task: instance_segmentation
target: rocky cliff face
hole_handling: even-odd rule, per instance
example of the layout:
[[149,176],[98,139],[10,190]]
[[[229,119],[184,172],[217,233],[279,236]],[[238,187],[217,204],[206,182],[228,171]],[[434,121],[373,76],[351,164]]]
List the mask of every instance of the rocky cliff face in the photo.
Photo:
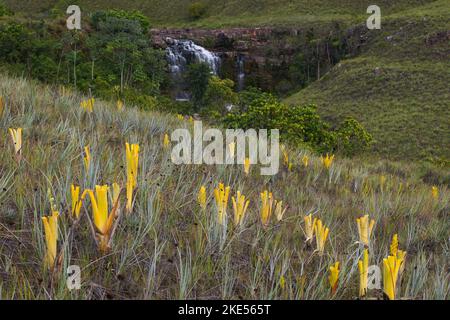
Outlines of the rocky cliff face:
[[220,57],[221,63],[219,75],[234,80],[239,88],[246,86],[256,86],[266,90],[276,91],[282,93],[303,85],[318,78],[331,68],[344,54],[348,53],[350,47],[355,49],[354,40],[356,40],[358,48],[362,42],[361,31],[342,31],[339,25],[334,25],[331,30],[317,32],[313,29],[305,30],[293,28],[240,28],[218,29],[152,29],[151,34],[154,44],[165,49],[173,39],[189,39],[215,53]]
[[163,48],[167,45],[166,38],[181,39],[187,39],[192,40],[208,49],[220,54],[229,54],[233,55],[240,54],[251,55],[253,59],[260,63],[265,63],[267,56],[265,50],[275,36],[289,35],[294,30],[286,29],[282,32],[269,28],[234,28],[230,29],[215,29],[211,30],[205,29],[152,29],[151,33],[155,44]]

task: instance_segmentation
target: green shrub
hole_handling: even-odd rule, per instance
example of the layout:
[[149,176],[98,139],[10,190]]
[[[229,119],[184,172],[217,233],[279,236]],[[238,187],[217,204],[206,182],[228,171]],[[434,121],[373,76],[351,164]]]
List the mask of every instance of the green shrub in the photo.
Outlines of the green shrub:
[[204,104],[204,98],[211,76],[211,71],[209,66],[205,63],[194,63],[189,65],[185,77],[186,82],[192,95],[192,102],[194,106],[194,112],[200,112]]
[[123,92],[123,101],[124,99],[126,105],[129,106],[135,106],[142,110],[148,110],[146,111],[157,110],[158,108],[158,100],[156,96],[151,96],[143,94],[140,92],[134,89],[130,88],[126,88]]
[[270,93],[264,92],[259,88],[250,86],[250,87],[246,88],[246,90],[240,92],[239,95],[239,100],[238,104],[241,111],[245,111],[248,107],[249,106],[253,104],[253,102],[259,99],[269,99],[273,97]]
[[268,94],[263,94],[260,98],[256,99],[243,111],[228,114],[224,121],[227,126],[233,128],[240,128],[245,130],[250,128],[259,129],[276,129],[280,130],[282,140],[293,145],[307,145],[312,147],[319,152],[329,152],[333,151],[335,144],[335,134],[329,129],[329,125],[321,119],[317,112],[316,107],[312,105],[302,106],[288,106],[278,101],[275,97]]
[[31,31],[23,25],[18,23],[12,22],[6,24],[0,25],[0,59],[7,63],[19,63],[26,62],[28,55],[30,52],[32,39],[33,39]]
[[188,9],[190,18],[194,20],[197,20],[201,18],[205,15],[207,7],[203,2],[199,2],[199,1],[191,4]]
[[128,11],[124,10],[113,9],[111,10],[103,11],[99,11],[95,12],[92,16],[92,20],[94,27],[98,28],[100,23],[105,21],[109,18],[115,18],[119,20],[124,20],[135,21],[139,23],[144,33],[147,31],[150,26],[150,22],[147,16],[146,16],[141,12],[137,10]]
[[372,137],[360,123],[356,120],[352,118],[347,118],[341,125],[337,131],[337,135],[338,149],[348,156],[352,156],[358,153],[360,153],[368,149],[372,141]]
[[252,89],[241,95],[241,101],[251,102],[248,106],[243,106],[234,112],[227,115],[224,120],[225,124],[231,128],[240,128],[245,130],[250,128],[259,129],[279,129],[282,140],[296,146],[308,146],[320,153],[333,152],[341,150],[348,155],[353,155],[367,149],[370,145],[372,138],[368,132],[355,119],[347,119],[340,127],[337,131],[332,130],[329,124],[321,119],[315,105],[295,106],[289,106],[278,101],[278,99],[271,95],[266,93],[258,94],[257,90]]
[[6,7],[5,5],[0,2],[0,17],[5,16],[9,16],[13,15],[13,12]]
[[229,105],[233,105],[237,104],[238,100],[238,95],[233,90],[234,86],[234,82],[229,79],[221,79],[216,76],[212,76],[209,80],[204,99],[205,107],[205,113],[210,115],[215,114],[214,118],[215,117],[219,117],[224,115],[227,111],[226,107]]

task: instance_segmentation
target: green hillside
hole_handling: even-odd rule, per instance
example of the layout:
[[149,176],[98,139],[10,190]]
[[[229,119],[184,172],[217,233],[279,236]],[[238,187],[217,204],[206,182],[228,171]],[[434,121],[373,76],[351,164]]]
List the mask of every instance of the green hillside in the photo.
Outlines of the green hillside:
[[441,1],[420,10],[415,9],[390,17],[384,23],[380,31],[369,32],[369,38],[362,54],[354,58],[344,60],[329,73],[322,78],[298,93],[286,99],[287,103],[293,104],[309,102],[316,103],[321,113],[329,119],[338,119],[351,115],[363,122],[376,138],[375,151],[398,158],[406,156],[421,159],[432,156],[450,158],[450,137],[448,133],[450,126],[450,92],[447,87],[450,82],[449,38],[450,22],[450,4]]
[[[272,26],[276,24],[298,24],[322,21],[339,20],[349,20],[366,17],[366,8],[374,2],[366,0],[325,0],[321,1],[299,0],[295,1],[289,0],[262,0],[258,1],[246,0],[217,1],[213,0],[174,0],[170,1],[156,0],[135,1],[125,0],[99,0],[95,1],[81,0],[68,1],[64,0],[45,0],[41,1],[27,0],[22,1],[2,0],[13,10],[33,15],[37,13],[48,13],[53,9],[64,10],[70,4],[79,4],[83,10],[91,11],[105,8],[138,9],[150,17],[155,26],[206,26],[210,27],[231,26],[265,25]],[[397,1],[381,0],[376,2],[382,9],[382,13],[386,15],[397,13],[415,7],[436,2],[432,0],[403,0]],[[202,18],[197,21],[192,21],[189,14],[189,5],[199,2],[205,5],[206,10]]]

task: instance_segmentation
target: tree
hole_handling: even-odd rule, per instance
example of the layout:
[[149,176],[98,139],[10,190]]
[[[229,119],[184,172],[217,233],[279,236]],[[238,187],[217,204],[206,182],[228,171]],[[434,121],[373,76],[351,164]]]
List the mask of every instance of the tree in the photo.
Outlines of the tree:
[[0,26],[0,58],[8,63],[24,63],[27,61],[27,57],[31,48],[30,46],[32,37],[32,32],[23,25],[13,22]]
[[[99,60],[107,61],[104,67],[113,71],[117,79],[121,79],[119,83],[110,83],[112,85],[120,85],[120,93],[128,86],[144,87],[150,81],[162,81],[164,71],[162,70],[165,66],[160,63],[165,59],[152,48],[147,37],[147,32],[149,25],[148,19],[143,15],[136,11],[110,10],[108,11],[99,11],[93,14],[92,19],[92,23],[95,30],[88,41],[90,48],[92,61]],[[159,84],[157,84],[155,87],[159,89]]]
[[204,98],[211,76],[211,71],[209,65],[205,63],[194,64],[189,65],[187,69],[186,76],[186,82],[190,89],[192,96],[192,100],[194,107],[195,112],[199,112],[201,110],[201,106],[204,102]]
[[238,102],[238,94],[234,92],[234,82],[229,79],[221,79],[216,76],[212,76],[209,80],[208,86],[204,96],[205,105],[210,113],[214,113],[216,117],[217,116],[225,114],[228,106],[235,106]]

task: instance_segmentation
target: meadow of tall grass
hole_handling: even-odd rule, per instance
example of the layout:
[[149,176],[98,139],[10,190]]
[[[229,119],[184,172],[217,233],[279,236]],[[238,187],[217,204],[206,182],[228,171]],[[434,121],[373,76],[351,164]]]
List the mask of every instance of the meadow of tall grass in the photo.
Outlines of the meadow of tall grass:
[[[413,163],[395,163],[373,159],[346,159],[337,155],[332,159],[321,158],[305,150],[285,148],[285,164],[278,175],[261,176],[255,166],[229,165],[173,165],[166,135],[176,128],[192,128],[192,123],[174,115],[140,111],[136,108],[118,108],[115,102],[93,101],[93,112],[79,106],[86,98],[65,88],[46,86],[22,79],[0,75],[0,94],[3,106],[0,110],[0,299],[355,299],[362,295],[360,274],[367,264],[379,266],[382,271],[397,268],[398,276],[394,290],[395,299],[449,299],[449,186],[426,184],[414,174],[418,167]],[[66,282],[66,269],[70,264],[81,267],[81,289],[69,291]],[[137,171],[127,155],[125,143],[140,145]],[[14,149],[10,129],[23,128],[20,150]],[[383,282],[380,289],[367,290],[364,299],[384,299]],[[85,192],[98,186],[109,185],[107,195]],[[79,197],[84,193],[82,202],[71,202],[75,186],[79,186]],[[57,228],[52,227],[52,214],[58,212]],[[398,234],[398,246],[392,244],[394,234]],[[99,211],[95,214],[94,203],[97,199]],[[405,254],[397,266],[397,256]]]

